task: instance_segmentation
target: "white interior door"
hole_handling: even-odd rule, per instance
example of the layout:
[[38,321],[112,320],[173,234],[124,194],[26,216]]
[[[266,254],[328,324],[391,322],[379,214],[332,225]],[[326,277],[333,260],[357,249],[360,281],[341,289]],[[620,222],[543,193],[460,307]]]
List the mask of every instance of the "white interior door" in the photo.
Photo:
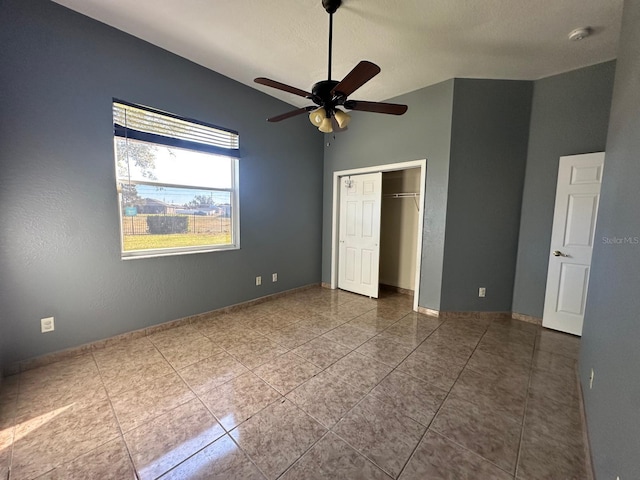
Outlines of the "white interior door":
[[381,204],[382,176],[381,172],[350,176],[341,179],[340,192],[339,254],[338,261],[338,288],[375,298],[378,298],[379,266],[379,251]]
[[576,335],[581,335],[587,292],[604,160],[604,152],[590,154],[570,156],[560,158],[547,281],[543,319],[543,326]]

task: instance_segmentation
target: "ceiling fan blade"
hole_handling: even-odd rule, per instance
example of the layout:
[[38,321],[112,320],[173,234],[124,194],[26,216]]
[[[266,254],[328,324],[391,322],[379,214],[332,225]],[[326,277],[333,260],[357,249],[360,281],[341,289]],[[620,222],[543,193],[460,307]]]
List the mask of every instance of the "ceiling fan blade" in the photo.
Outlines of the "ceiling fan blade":
[[375,76],[381,71],[380,67],[371,62],[363,60],[356,65],[344,78],[341,82],[333,88],[332,93],[338,92],[347,97]]
[[403,115],[408,109],[407,105],[388,103],[378,102],[358,101],[350,100],[344,103],[344,107],[351,110],[354,110],[395,115]]
[[296,116],[307,112],[317,107],[309,106],[311,107],[305,107],[294,110],[280,115],[268,118],[267,121],[272,122],[277,122]]
[[277,81],[262,77],[254,78],[254,82],[260,84],[283,91],[297,95],[307,98],[311,98],[311,94],[298,88],[287,85]]

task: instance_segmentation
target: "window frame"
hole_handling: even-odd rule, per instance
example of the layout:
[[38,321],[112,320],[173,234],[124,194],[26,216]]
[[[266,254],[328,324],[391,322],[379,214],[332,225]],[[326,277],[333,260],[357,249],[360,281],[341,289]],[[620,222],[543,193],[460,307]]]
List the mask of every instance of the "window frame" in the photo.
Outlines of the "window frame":
[[[227,148],[136,130],[117,124],[114,115],[113,122],[114,160],[115,176],[118,204],[120,239],[120,251],[122,260],[202,253],[240,249],[240,216],[239,193],[239,148]],[[213,192],[228,192],[230,196],[231,243],[219,245],[207,245],[159,248],[139,250],[124,250],[124,231],[123,224],[124,216],[121,184],[125,183],[118,173],[117,145],[115,141],[119,138],[135,140],[163,147],[174,148],[199,152],[229,158],[231,165],[231,187],[227,188],[154,181],[129,181],[129,184],[205,190]],[[112,103],[112,111],[119,104],[177,120],[211,128],[234,135],[239,145],[239,135],[235,131],[199,121],[113,98]]]

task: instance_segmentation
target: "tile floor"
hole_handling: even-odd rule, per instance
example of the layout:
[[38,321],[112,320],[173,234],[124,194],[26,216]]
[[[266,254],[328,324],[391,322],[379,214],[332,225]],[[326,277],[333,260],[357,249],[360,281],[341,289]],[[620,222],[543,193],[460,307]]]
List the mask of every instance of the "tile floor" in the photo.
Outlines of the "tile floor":
[[17,479],[180,479],[203,478],[240,479],[517,479],[583,479],[587,476],[575,370],[579,339],[513,320],[449,319],[445,321],[411,312],[411,298],[387,293],[377,300],[317,287],[231,313],[224,314],[134,340],[130,340],[4,379],[0,396],[0,478]]

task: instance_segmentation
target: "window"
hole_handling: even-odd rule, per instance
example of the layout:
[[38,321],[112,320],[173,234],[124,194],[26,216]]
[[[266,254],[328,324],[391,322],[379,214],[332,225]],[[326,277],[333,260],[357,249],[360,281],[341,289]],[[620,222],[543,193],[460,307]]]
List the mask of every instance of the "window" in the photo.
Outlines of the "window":
[[122,258],[129,258],[191,253],[239,248],[238,168],[239,136],[236,132],[114,99],[113,108],[116,177],[120,211]]

